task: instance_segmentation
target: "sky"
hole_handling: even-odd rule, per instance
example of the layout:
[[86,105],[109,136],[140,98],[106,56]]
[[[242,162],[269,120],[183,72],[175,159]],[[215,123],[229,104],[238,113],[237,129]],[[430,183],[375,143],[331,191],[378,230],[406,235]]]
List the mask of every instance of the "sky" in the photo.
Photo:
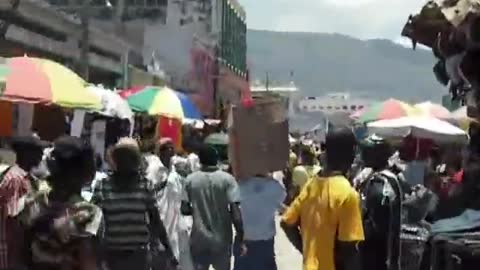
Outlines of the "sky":
[[400,36],[401,29],[406,22],[409,15],[418,13],[426,0],[239,0],[247,12],[247,24],[250,29],[256,29],[282,31],[318,32],[327,33],[339,33],[363,39],[380,38],[390,39],[399,43],[406,43]]

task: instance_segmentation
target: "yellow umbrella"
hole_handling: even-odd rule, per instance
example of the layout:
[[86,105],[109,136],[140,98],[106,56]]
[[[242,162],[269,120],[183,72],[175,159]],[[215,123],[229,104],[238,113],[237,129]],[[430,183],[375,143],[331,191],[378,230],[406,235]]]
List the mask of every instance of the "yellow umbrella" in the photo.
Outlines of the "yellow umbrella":
[[469,126],[472,121],[475,122],[479,122],[475,119],[467,116],[467,106],[464,106],[460,108],[451,113],[451,119],[457,122],[461,129],[462,128],[464,130],[468,130]]

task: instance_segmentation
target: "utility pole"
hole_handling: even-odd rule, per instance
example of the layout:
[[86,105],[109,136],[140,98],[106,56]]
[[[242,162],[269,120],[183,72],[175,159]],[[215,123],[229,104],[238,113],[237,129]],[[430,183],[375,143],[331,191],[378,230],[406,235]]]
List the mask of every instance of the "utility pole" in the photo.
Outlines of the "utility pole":
[[126,52],[125,51],[122,61],[123,59],[123,89],[128,89],[129,87],[129,51],[128,48]]
[[269,90],[269,73],[267,70],[266,75],[265,86],[267,93]]
[[123,17],[125,8],[125,0],[118,0],[117,3],[117,5],[115,11],[115,18],[117,29],[120,29],[122,25],[123,21]]
[[218,45],[215,45],[214,52],[214,60],[213,83],[212,81],[213,87],[213,102],[214,106],[213,111],[213,117],[219,119],[220,115],[221,108],[217,108],[221,105],[220,104],[218,96],[218,83],[220,75],[219,59],[220,55],[220,50]]
[[81,65],[81,73],[84,79],[87,81],[89,80],[89,56],[90,38],[89,31],[90,19],[89,14],[90,0],[84,0],[80,11],[80,15],[82,31],[81,40],[81,53],[80,57]]

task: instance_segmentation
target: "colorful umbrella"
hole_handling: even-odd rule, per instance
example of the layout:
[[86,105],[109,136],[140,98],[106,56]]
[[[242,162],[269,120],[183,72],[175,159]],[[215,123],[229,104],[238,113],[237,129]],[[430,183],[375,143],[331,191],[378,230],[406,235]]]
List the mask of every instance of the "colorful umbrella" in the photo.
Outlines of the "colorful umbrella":
[[126,99],[130,96],[144,89],[147,86],[135,86],[135,87],[125,90],[121,91],[119,94],[122,98]]
[[452,142],[459,143],[464,143],[468,142],[468,136],[466,132],[445,121],[440,120],[432,117],[418,116],[414,116],[412,117],[403,117],[395,119],[383,120],[373,122],[368,124],[368,132],[371,134],[376,134],[385,137],[404,137],[408,135],[411,135],[417,138],[427,139],[431,139],[437,142],[443,142],[448,143]]
[[51,60],[45,59],[26,57],[15,57],[13,58],[0,58],[0,83],[1,87],[0,94],[0,99],[16,102],[55,104],[64,107],[74,108],[95,109],[101,108],[101,101],[97,96],[86,90],[86,82],[74,72],[62,65]]
[[358,122],[366,123],[380,120],[393,119],[408,116],[417,115],[421,113],[418,110],[406,103],[395,99],[388,99],[388,100],[374,104],[364,111],[359,117]]
[[131,95],[126,98],[129,105],[135,111],[148,113],[150,115],[157,115],[180,119],[202,119],[202,115],[187,95],[184,94],[166,87],[147,86]]
[[451,118],[451,114],[449,110],[442,106],[443,105],[433,103],[429,101],[421,103],[415,105],[414,107],[418,109],[422,114],[440,119],[447,119]]

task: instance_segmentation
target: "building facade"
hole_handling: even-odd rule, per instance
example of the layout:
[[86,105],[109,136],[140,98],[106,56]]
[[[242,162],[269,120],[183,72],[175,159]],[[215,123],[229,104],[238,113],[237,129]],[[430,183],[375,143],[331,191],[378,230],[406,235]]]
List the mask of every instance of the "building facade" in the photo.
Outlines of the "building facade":
[[82,40],[88,39],[88,47],[95,51],[104,52],[107,48],[98,48],[98,43],[102,36],[106,37],[111,36],[116,37],[116,44],[110,44],[110,50],[114,50],[114,56],[117,61],[115,66],[118,72],[122,74],[123,79],[119,87],[126,88],[132,86],[132,82],[137,82],[137,84],[151,84],[157,80],[147,70],[143,54],[144,25],[146,20],[161,20],[165,17],[167,0],[141,0],[135,1],[121,0],[35,0],[33,1],[48,1],[50,5],[61,11],[71,15],[81,22],[83,28],[86,25],[92,32],[103,33],[100,37],[94,34],[81,36]]
[[88,10],[92,21],[108,31],[124,36],[138,48],[142,48],[143,61],[149,71],[161,73],[167,83],[172,87],[190,94],[205,115],[215,116],[219,108],[226,104],[239,102],[244,91],[248,91],[246,57],[246,13],[236,0],[86,0],[79,1],[63,0],[47,0],[52,4],[70,13],[74,13],[84,9],[88,1]]
[[168,0],[164,22],[159,21],[145,25],[144,42],[144,57],[157,61],[168,76],[170,85],[175,88],[189,93],[204,114],[214,117],[218,115],[221,108],[225,105],[239,102],[243,96],[242,91],[248,91],[246,59],[246,17],[245,12],[238,2],[231,0]]
[[145,24],[143,55],[148,62],[156,62],[165,73],[169,85],[175,89],[191,94],[201,111],[205,114],[209,114],[213,109],[213,86],[215,67],[215,40],[212,34],[212,1],[202,1],[168,0],[164,18]]
[[298,102],[298,107],[300,111],[309,112],[322,112],[326,114],[330,114],[343,112],[348,113],[352,113],[370,106],[374,101],[374,100],[364,97],[354,97],[348,93],[330,93],[323,96],[317,97],[306,97],[302,99]]
[[218,107],[223,107],[240,102],[243,97],[249,96],[250,89],[248,79],[247,54],[247,31],[246,12],[237,0],[216,0],[215,13],[214,19],[216,17],[214,32],[216,35],[219,48],[218,56],[219,62],[219,68],[217,84],[217,94],[214,99]]
[[[82,71],[82,66],[86,65],[94,76],[87,78],[93,83],[103,83],[110,86],[115,86],[116,82],[122,79],[124,73],[122,67],[124,59],[124,52],[133,49],[130,45],[117,36],[99,29],[92,25],[84,25],[79,18],[65,13],[44,0],[2,0],[0,4],[0,55],[6,57],[21,56],[25,55],[49,58],[64,64],[78,71],[80,75],[85,75]],[[89,37],[90,42],[87,50],[82,51],[82,43],[85,36]],[[89,63],[85,63],[87,57]]]

